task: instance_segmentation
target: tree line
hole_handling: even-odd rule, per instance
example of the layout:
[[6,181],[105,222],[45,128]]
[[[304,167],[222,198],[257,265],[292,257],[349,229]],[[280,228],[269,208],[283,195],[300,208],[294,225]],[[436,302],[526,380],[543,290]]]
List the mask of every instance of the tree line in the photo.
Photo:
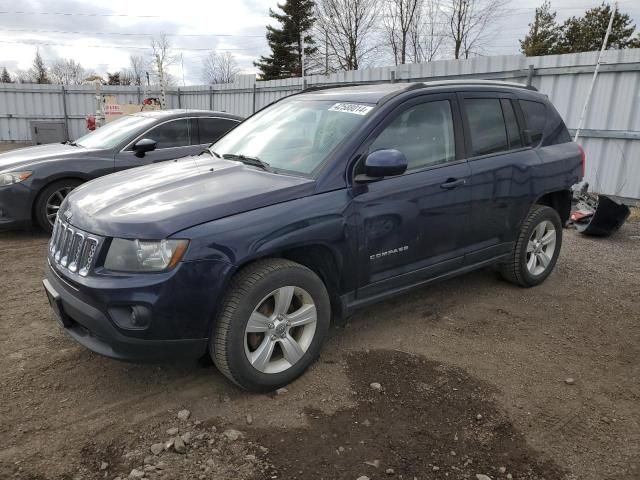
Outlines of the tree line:
[[[0,83],[54,84],[67,85],[78,85],[99,83],[105,85],[171,85],[177,83],[177,79],[170,72],[171,67],[175,66],[181,59],[177,49],[173,48],[167,36],[162,33],[151,39],[148,56],[130,55],[129,66],[118,71],[107,72],[105,76],[99,75],[90,69],[85,69],[77,60],[66,58],[59,58],[47,64],[37,48],[31,67],[27,70],[18,70],[11,74],[4,66],[0,71]],[[202,59],[201,72],[202,81],[213,84],[233,82],[239,70],[235,57],[229,52],[220,53],[212,50]]]
[[[271,52],[254,63],[263,80],[297,77],[310,74],[327,74],[338,71],[353,70],[391,62],[398,64],[427,62],[439,58],[465,58],[484,54],[498,35],[499,20],[511,14],[509,0],[285,0],[276,10],[270,9],[269,14],[276,24],[267,26],[266,36]],[[545,0],[541,7],[537,8],[527,34],[519,43],[521,52],[529,56],[600,50],[611,12],[611,6],[605,3],[586,11],[582,17],[571,17],[562,23],[558,23],[550,2]],[[617,10],[607,48],[616,49],[640,47],[640,39],[629,16]]]

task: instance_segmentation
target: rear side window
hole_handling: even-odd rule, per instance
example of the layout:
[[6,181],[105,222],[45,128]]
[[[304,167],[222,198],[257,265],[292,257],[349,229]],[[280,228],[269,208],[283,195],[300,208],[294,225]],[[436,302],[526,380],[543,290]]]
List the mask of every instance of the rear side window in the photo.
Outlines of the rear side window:
[[199,126],[200,144],[210,144],[216,141],[226,133],[238,124],[238,122],[229,119],[215,118],[198,118]]
[[535,145],[539,143],[542,138],[546,121],[546,107],[543,103],[525,100],[519,100],[525,119],[526,127],[530,132],[533,144]]
[[520,148],[523,146],[519,128],[516,118],[514,109],[511,101],[507,99],[502,99],[501,102],[504,118],[506,126],[509,145],[510,150]]
[[475,99],[465,99],[465,108],[469,125],[473,152],[473,156],[477,156],[500,152],[509,150],[509,146],[506,127],[501,105],[500,99],[473,98]]
[[145,138],[150,138],[156,141],[158,149],[167,148],[187,146],[190,145],[190,123],[188,119],[181,119],[179,120],[170,121],[155,128],[145,135]]
[[453,123],[451,107],[448,100],[442,101],[434,101],[413,106],[399,115],[383,130],[370,147],[370,151],[385,149],[396,149],[403,153],[407,158],[409,170],[431,166],[455,160],[455,144]]

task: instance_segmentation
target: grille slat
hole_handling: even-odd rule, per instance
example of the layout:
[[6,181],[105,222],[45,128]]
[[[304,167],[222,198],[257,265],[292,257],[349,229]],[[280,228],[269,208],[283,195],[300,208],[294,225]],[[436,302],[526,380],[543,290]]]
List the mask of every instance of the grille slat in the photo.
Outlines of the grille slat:
[[98,238],[71,226],[58,217],[55,224],[49,246],[49,250],[50,260],[59,267],[64,268],[73,273],[77,273],[82,276],[87,276],[92,266],[98,246],[100,242]]

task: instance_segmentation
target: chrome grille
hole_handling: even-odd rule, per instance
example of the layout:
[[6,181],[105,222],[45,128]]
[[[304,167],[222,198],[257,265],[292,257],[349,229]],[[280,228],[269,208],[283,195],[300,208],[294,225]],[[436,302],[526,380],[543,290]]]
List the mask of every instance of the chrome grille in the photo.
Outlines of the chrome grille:
[[54,226],[49,246],[49,255],[51,262],[73,273],[77,273],[82,276],[88,275],[92,265],[98,247],[100,243],[99,238],[91,235],[66,223],[58,217]]

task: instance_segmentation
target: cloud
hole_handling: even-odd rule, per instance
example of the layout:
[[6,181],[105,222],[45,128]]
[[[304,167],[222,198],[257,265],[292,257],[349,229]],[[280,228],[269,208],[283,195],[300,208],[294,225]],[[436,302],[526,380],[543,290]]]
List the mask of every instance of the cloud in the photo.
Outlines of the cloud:
[[18,7],[1,9],[9,12],[0,14],[0,47],[3,53],[1,63],[11,70],[30,68],[37,47],[48,64],[58,58],[74,58],[86,68],[100,74],[128,67],[130,55],[150,56],[149,46],[152,37],[163,33],[167,35],[176,53],[183,56],[170,70],[173,75],[181,80],[183,63],[186,83],[201,83],[200,77],[201,63],[207,49],[229,51],[235,54],[242,70],[253,70],[252,59],[268,51],[264,34],[264,26],[269,20],[267,10],[276,3],[269,0],[237,0],[204,2],[191,0],[174,1],[116,0],[101,4],[76,0],[26,0]]

